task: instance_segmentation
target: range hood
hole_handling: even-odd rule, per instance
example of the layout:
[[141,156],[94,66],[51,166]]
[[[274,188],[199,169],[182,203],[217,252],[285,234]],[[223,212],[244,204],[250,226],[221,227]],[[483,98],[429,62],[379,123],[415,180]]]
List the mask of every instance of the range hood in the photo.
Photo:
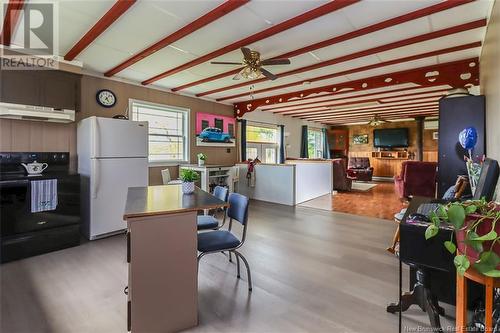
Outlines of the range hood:
[[58,109],[47,107],[16,104],[0,102],[0,118],[7,119],[27,120],[34,121],[40,121],[62,123],[69,123],[75,121],[75,111],[66,109]]

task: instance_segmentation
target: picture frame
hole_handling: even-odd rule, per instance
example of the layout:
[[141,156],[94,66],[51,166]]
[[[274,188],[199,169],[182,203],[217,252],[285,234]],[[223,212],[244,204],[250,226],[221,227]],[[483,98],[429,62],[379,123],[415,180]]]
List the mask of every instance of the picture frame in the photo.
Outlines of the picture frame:
[[367,144],[369,143],[369,139],[368,134],[355,134],[357,135],[353,135],[353,144],[358,145]]
[[224,147],[236,147],[236,119],[233,117],[208,113],[198,112],[196,115],[195,131],[196,139],[196,145],[199,146]]

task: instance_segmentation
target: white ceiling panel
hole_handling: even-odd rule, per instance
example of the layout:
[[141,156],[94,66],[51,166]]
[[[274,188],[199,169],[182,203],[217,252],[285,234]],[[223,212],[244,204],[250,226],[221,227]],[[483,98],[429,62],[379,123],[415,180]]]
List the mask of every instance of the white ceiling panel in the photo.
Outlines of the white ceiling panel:
[[473,2],[450,9],[444,12],[436,13],[429,16],[432,27],[436,30],[442,29],[457,24],[470,22],[479,19],[488,17],[491,10],[491,7],[494,1],[486,0],[479,0]]

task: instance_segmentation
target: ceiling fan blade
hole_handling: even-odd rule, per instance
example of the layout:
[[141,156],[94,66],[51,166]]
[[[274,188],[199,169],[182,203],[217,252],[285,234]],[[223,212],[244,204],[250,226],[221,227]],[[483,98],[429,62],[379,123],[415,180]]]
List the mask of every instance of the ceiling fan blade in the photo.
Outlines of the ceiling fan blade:
[[225,62],[213,61],[209,63],[213,64],[230,65],[244,65],[240,62]]
[[235,80],[240,80],[242,76],[241,73],[241,71],[235,75],[232,79]]
[[261,73],[266,77],[271,80],[276,80],[278,77],[265,69],[264,68],[260,68]]
[[252,58],[251,50],[250,49],[246,47],[243,47],[240,49],[243,54],[245,59],[247,60],[251,60]]
[[287,65],[291,64],[291,63],[289,59],[268,59],[261,62],[261,65]]

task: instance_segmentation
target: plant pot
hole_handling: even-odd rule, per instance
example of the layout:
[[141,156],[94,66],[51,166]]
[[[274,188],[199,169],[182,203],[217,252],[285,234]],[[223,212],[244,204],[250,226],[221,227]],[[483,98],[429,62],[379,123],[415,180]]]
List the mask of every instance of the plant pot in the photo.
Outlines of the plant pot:
[[[462,229],[456,231],[457,248],[460,253],[466,255],[472,265],[474,263],[479,259],[479,253],[472,248],[473,247],[465,243],[466,236],[466,232],[469,226],[478,220],[480,216],[473,214],[467,216]],[[484,235],[491,231],[493,219],[489,218],[485,218],[479,225],[476,230],[476,233],[480,236]],[[493,252],[500,256],[500,245],[498,241],[493,247]],[[492,241],[484,241],[482,244],[485,251],[487,251],[491,247]],[[495,232],[500,235],[500,223],[495,224]],[[496,206],[495,209],[496,211],[500,211],[500,206]],[[500,271],[500,263],[497,267]]]
[[190,194],[194,192],[195,188],[195,186],[194,182],[182,182],[182,192],[185,194]]
[[205,164],[205,160],[198,159],[198,166],[204,166]]

